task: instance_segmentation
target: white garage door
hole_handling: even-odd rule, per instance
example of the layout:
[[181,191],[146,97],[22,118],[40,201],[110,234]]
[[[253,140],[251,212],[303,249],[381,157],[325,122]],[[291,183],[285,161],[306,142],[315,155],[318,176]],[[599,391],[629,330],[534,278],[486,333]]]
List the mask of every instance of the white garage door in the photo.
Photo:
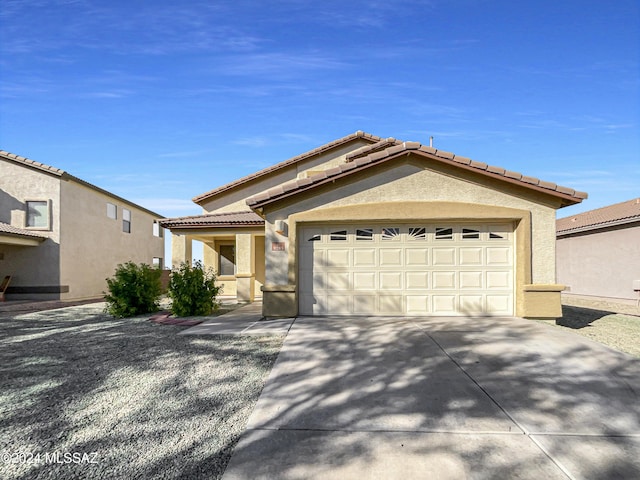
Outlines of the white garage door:
[[513,228],[511,224],[483,225],[449,224],[445,222],[436,224],[419,223],[404,225],[333,225],[301,228],[299,235],[299,288],[300,314],[307,315],[454,315],[478,314],[513,315],[513,283],[514,269]]

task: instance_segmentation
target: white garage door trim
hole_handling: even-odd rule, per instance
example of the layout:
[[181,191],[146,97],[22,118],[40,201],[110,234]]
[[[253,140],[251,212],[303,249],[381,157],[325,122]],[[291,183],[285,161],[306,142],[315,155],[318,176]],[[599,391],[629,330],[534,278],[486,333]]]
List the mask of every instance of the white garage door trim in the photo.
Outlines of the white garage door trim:
[[476,224],[415,222],[410,224],[377,224],[304,226],[299,229],[299,305],[301,315],[406,315],[415,316],[436,315],[440,316],[475,315],[513,315],[514,251],[514,233],[512,224]]

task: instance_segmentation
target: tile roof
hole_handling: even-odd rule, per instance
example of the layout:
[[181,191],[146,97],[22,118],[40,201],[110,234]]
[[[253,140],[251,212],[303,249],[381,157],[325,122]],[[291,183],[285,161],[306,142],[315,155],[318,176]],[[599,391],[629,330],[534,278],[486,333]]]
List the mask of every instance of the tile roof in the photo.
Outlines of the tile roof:
[[46,236],[29,230],[25,229],[18,228],[4,222],[0,222],[0,234],[6,234],[23,237],[27,237],[41,239],[43,240],[47,238]]
[[556,230],[558,236],[574,233],[634,222],[640,222],[640,197],[630,200],[559,219],[556,222]]
[[162,219],[159,223],[164,227],[172,229],[189,228],[227,227],[264,226],[264,219],[254,212],[250,211],[244,211],[242,212],[236,212],[209,214]]
[[257,208],[276,200],[290,196],[347,175],[410,153],[414,153],[431,160],[455,166],[508,182],[553,195],[562,199],[566,205],[578,203],[587,198],[587,194],[549,182],[498,167],[443,151],[415,142],[404,142],[379,150],[372,146],[373,153],[356,158],[352,156],[352,161],[329,169],[306,178],[291,181],[248,198],[246,202],[251,208]]
[[27,166],[52,174],[59,176],[61,176],[66,172],[62,170],[27,158],[2,150],[0,150],[0,157],[4,157],[9,160],[26,165]]
[[198,204],[214,196],[253,180],[304,160],[355,140],[362,139],[374,143],[381,142],[382,138],[372,135],[362,131],[358,131],[354,133],[328,143],[314,149],[281,162],[239,179],[227,184],[204,193],[193,198],[192,201]]

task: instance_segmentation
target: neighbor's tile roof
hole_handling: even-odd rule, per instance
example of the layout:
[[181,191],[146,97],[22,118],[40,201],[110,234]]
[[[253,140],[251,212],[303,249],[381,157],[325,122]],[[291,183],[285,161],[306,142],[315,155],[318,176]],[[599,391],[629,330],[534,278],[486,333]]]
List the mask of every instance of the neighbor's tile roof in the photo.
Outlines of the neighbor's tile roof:
[[383,139],[376,136],[362,131],[358,131],[354,133],[328,143],[309,151],[276,164],[254,173],[197,196],[192,199],[195,203],[200,203],[214,196],[255,179],[289,166],[342,145],[357,139],[363,139],[375,143],[379,142]]
[[443,151],[415,142],[404,142],[369,154],[363,157],[355,158],[350,162],[331,168],[306,178],[291,181],[251,197],[247,199],[247,204],[253,208],[259,207],[281,198],[289,196],[375,165],[410,153],[414,153],[432,160],[452,165],[475,172],[556,196],[565,200],[566,204],[573,204],[578,203],[587,198],[587,194],[549,182],[498,167]]
[[609,226],[640,221],[640,198],[636,198],[631,200],[596,209],[571,216],[558,219],[556,223],[556,230],[558,235],[563,235],[601,228]]
[[41,234],[25,229],[18,228],[4,222],[0,222],[0,234],[6,234],[24,237],[31,237],[40,239],[45,240],[47,237]]
[[254,212],[250,211],[244,211],[242,212],[235,212],[199,215],[164,219],[159,222],[163,227],[172,229],[189,228],[227,227],[264,226],[264,219]]
[[30,159],[25,157],[21,156],[2,150],[0,150],[0,157],[4,157],[9,160],[26,165],[27,166],[38,169],[45,172],[59,176],[62,176],[65,172],[62,170]]

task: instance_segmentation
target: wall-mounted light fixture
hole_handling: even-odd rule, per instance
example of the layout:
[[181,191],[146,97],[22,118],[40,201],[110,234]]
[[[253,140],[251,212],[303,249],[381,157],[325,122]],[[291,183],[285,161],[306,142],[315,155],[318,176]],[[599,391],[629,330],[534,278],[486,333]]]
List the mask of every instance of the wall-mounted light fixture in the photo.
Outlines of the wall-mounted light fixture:
[[281,235],[286,235],[287,225],[285,221],[283,220],[276,220],[275,223],[275,232]]

